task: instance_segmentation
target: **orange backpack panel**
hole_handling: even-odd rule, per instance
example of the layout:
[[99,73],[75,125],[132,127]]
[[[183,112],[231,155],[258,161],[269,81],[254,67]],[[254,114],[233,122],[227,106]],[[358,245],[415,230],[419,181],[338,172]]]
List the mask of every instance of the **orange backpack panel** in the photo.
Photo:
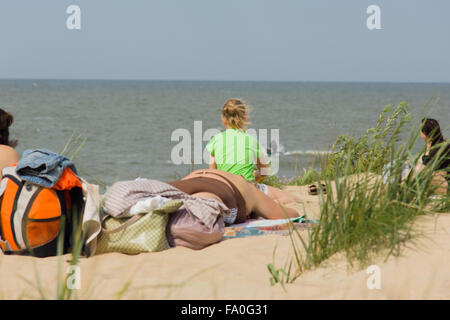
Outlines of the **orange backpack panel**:
[[[37,256],[47,256],[56,254],[56,242],[61,230],[61,219],[63,215],[69,220],[72,207],[72,196],[70,190],[59,190],[51,188],[46,188],[26,181],[22,181],[15,171],[14,167],[3,168],[3,179],[1,183],[2,194],[0,198],[0,226],[1,234],[0,246],[3,252],[8,253],[30,253]],[[65,234],[65,249],[68,237]],[[66,225],[70,225],[70,221],[66,221]],[[67,229],[67,234],[71,231]]]

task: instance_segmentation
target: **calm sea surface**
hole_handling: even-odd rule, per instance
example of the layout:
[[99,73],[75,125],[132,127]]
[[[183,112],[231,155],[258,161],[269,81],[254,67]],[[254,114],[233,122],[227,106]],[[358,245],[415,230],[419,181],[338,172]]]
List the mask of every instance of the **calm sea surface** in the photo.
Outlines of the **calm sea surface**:
[[[431,111],[432,116],[439,120],[443,129],[450,126],[450,84],[336,83],[281,83],[259,82],[181,82],[159,81],[86,81],[0,80],[0,106],[15,115],[15,122],[11,129],[12,136],[19,140],[18,152],[33,148],[46,148],[59,153],[73,133],[82,135],[88,139],[74,160],[79,172],[91,182],[110,184],[114,181],[132,179],[138,176],[163,180],[184,176],[190,169],[190,165],[174,165],[171,161],[171,150],[178,143],[171,141],[172,132],[180,127],[189,130],[194,137],[194,121],[202,121],[203,132],[211,127],[221,129],[220,111],[223,104],[229,97],[241,97],[253,107],[250,119],[254,129],[279,129],[280,142],[286,152],[303,152],[328,150],[330,145],[338,135],[346,133],[359,134],[374,126],[379,115],[385,105],[407,101],[416,117],[421,116],[420,111],[430,98],[439,96],[439,101]],[[280,157],[280,169],[278,175],[293,176],[296,159],[295,155]],[[311,165],[311,155],[301,153],[298,157],[298,164],[301,168]],[[450,132],[446,128],[445,136],[450,138]],[[194,168],[207,167],[205,163]]]

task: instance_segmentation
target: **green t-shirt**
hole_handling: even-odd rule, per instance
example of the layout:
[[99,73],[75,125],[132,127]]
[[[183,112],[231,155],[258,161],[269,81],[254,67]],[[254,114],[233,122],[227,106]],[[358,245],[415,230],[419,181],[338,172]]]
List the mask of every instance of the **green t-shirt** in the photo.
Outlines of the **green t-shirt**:
[[242,175],[246,180],[251,181],[255,180],[253,172],[256,168],[257,159],[260,157],[260,147],[256,139],[244,131],[235,129],[227,129],[227,130],[216,135],[209,141],[206,147],[209,152],[215,159],[217,165],[217,169],[229,172],[238,175]]

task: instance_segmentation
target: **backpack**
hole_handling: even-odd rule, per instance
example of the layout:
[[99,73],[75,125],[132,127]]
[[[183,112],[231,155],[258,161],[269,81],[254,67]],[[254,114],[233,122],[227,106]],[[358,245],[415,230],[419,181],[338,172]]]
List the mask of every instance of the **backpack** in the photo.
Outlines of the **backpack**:
[[0,187],[0,246],[4,254],[30,254],[37,257],[57,256],[58,239],[63,236],[63,254],[69,252],[73,245],[74,230],[81,224],[81,215],[83,204],[83,196],[81,188],[75,187],[70,190],[60,190],[44,187],[21,179],[16,173],[15,167],[6,167],[2,172],[3,176]]

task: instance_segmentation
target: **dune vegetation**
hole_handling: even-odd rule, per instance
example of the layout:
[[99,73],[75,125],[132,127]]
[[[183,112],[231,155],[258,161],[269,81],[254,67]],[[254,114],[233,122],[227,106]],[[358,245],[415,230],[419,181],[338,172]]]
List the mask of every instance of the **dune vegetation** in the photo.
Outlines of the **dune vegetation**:
[[[378,120],[375,128],[370,128],[360,137],[345,135],[339,136],[333,146],[331,154],[321,160],[321,170],[307,169],[303,176],[291,178],[287,182],[272,176],[267,180],[275,186],[292,185],[301,185],[313,183],[324,183],[327,187],[326,195],[319,191],[320,203],[320,217],[317,223],[308,234],[292,229],[290,234],[293,252],[282,268],[275,268],[275,262],[268,265],[271,283],[291,283],[305,271],[316,267],[337,253],[343,253],[347,258],[349,266],[366,266],[381,254],[387,259],[390,255],[399,256],[403,243],[418,235],[414,227],[415,218],[421,215],[433,215],[449,211],[450,199],[448,193],[437,195],[436,191],[446,187],[444,178],[439,179],[435,170],[438,163],[439,153],[432,163],[425,167],[419,163],[426,147],[415,153],[421,126],[419,121],[413,122],[411,113],[406,103],[402,103],[395,107],[389,105],[385,107]],[[406,163],[411,167],[409,172]]]

